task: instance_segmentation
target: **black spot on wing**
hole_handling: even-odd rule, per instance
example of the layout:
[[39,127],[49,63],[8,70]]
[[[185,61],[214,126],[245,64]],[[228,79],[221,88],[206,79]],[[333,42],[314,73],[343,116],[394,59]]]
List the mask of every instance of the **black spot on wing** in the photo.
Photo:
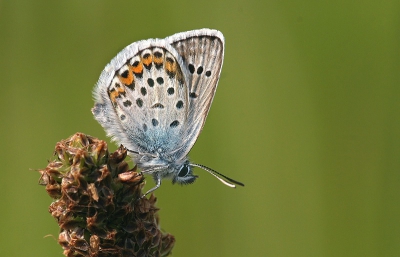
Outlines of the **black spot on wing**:
[[174,88],[171,87],[167,89],[168,96],[169,95],[173,95],[175,91]]
[[188,67],[191,74],[192,72],[192,75],[195,71],[195,66],[194,68],[193,64],[189,64]]
[[178,120],[174,120],[170,125],[171,128],[175,128],[176,127],[180,124]]
[[164,109],[164,105],[161,104],[161,103],[157,103],[155,104],[150,108],[153,108]]
[[179,100],[176,105],[176,107],[177,109],[181,109],[183,106],[183,101]]
[[157,119],[153,118],[152,120],[152,124],[153,126],[157,126],[159,123]]
[[123,102],[123,105],[126,107],[128,107],[132,105],[132,102],[129,100],[127,100]]
[[136,100],[136,103],[138,107],[142,107],[143,105],[143,100],[139,98]]
[[154,80],[152,78],[148,78],[147,82],[150,87],[153,87],[154,85]]
[[158,77],[156,80],[159,85],[162,85],[164,83],[164,79],[162,77]]

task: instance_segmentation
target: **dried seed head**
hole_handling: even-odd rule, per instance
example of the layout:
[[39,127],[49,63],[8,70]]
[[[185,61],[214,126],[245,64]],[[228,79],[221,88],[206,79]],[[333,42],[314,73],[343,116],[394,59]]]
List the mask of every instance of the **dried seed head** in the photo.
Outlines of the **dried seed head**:
[[78,133],[56,144],[55,158],[45,169],[40,170],[41,176],[38,184],[45,185],[48,193],[55,201],[49,206],[49,211],[57,221],[61,229],[59,236],[59,244],[63,247],[65,256],[167,256],[172,250],[175,240],[172,235],[161,232],[158,223],[158,210],[155,206],[156,198],[153,194],[149,199],[141,198],[145,179],[136,170],[136,165],[132,170],[124,160],[128,153],[122,146],[112,154],[108,154],[107,145],[104,141],[80,133]]

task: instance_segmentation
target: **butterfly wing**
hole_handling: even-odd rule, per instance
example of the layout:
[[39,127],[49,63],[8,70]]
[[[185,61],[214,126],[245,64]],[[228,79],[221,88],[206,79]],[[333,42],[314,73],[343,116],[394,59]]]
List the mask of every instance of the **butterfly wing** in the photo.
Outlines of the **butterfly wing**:
[[216,90],[222,67],[224,54],[224,38],[221,32],[216,30],[204,29],[179,33],[165,39],[178,53],[182,59],[184,72],[187,83],[189,96],[189,107],[187,121],[187,128],[182,136],[182,144],[176,152],[176,158],[183,158],[188,154],[198,137],[204,125],[214,97]]
[[150,39],[131,44],[120,52],[106,67],[102,73],[94,91],[95,106],[92,110],[96,120],[104,127],[107,133],[115,141],[134,151],[147,154],[161,154],[164,159],[169,159],[167,155],[179,147],[182,136],[186,130],[189,104],[188,86],[181,68],[183,64],[175,49],[170,46],[164,39]]
[[131,150],[149,154],[160,154],[171,162],[181,160],[186,157],[199,135],[203,127],[215,93],[223,62],[224,46],[223,34],[215,30],[204,29],[179,33],[165,39],[152,39],[136,42],[123,49],[106,67],[103,71],[93,93],[96,102],[92,111],[97,121],[101,124],[112,139]]

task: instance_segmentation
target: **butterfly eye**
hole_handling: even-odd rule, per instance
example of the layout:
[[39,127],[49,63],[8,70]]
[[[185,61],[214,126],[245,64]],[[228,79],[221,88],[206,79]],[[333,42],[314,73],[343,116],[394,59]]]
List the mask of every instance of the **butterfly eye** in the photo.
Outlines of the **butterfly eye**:
[[181,169],[178,175],[178,177],[184,177],[189,173],[189,169],[187,165],[184,165]]
[[180,167],[179,172],[175,173],[176,174],[173,179],[172,183],[177,183],[183,185],[187,184],[191,184],[196,180],[197,176],[192,174],[191,168],[188,164],[184,164]]

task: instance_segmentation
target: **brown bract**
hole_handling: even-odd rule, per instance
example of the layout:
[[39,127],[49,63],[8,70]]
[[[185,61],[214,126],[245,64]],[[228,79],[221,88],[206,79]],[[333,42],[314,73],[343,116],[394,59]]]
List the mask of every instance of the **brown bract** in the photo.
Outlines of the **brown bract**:
[[144,184],[144,177],[136,171],[136,166],[130,170],[125,160],[128,152],[122,146],[112,154],[108,153],[107,144],[101,140],[81,133],[77,133],[67,139],[57,143],[55,150],[55,159],[49,163],[45,169],[40,170],[41,176],[39,183],[46,186],[46,191],[54,200],[48,210],[57,221],[60,227],[59,242],[63,248],[65,256],[168,256],[172,249],[175,241],[173,236],[167,233],[162,233],[159,226],[155,195],[151,195],[149,199],[141,198]]

